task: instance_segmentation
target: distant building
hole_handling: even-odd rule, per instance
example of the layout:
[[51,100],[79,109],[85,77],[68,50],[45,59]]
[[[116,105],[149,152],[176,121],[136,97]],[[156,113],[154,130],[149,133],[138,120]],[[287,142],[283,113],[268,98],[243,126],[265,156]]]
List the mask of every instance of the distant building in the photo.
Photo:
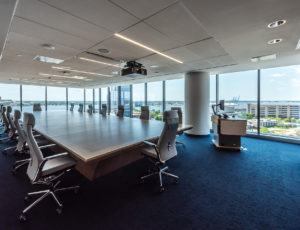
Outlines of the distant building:
[[[261,117],[272,117],[287,118],[291,118],[300,119],[300,105],[277,104],[265,104],[260,106],[260,113]],[[247,113],[251,113],[252,115],[257,116],[257,105],[255,104],[247,104]]]

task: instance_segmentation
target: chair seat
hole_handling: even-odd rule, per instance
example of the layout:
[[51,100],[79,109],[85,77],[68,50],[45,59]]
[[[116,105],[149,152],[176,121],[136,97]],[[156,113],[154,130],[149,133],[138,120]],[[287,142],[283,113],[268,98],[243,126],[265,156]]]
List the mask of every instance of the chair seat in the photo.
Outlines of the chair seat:
[[67,155],[59,157],[56,158],[50,159],[45,163],[45,164],[42,170],[42,176],[46,176],[60,171],[71,167],[76,165],[76,161],[72,158]]
[[145,147],[147,148],[143,148],[141,151],[143,152],[141,153],[152,158],[157,159],[158,159],[157,153],[156,152],[154,148],[152,147]]

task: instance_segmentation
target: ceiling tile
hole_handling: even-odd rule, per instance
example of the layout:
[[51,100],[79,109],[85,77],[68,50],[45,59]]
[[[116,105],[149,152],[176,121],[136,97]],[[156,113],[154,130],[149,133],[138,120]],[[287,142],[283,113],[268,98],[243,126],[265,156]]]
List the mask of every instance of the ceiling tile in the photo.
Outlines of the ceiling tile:
[[53,43],[80,50],[84,50],[93,45],[95,45],[91,42],[83,39],[52,29],[33,22],[22,19],[15,17],[12,24],[11,31],[12,32],[18,33],[26,36],[39,39],[43,41],[46,43],[52,44]]
[[100,27],[80,19],[69,14],[65,12],[38,1],[39,0],[22,0],[19,4],[16,13],[17,17],[25,18],[43,25],[47,25],[47,26],[72,35],[81,38],[94,42],[94,43],[99,42],[112,35],[112,32]]
[[146,18],[159,11],[163,9],[177,1],[178,0],[150,0],[152,1],[146,0],[110,0],[113,2],[134,15],[139,18],[142,19]]
[[118,32],[138,22],[138,19],[119,7],[112,3],[106,0],[63,0],[65,1],[59,0],[43,0],[40,2],[44,2],[59,9],[63,10],[75,16],[107,29],[113,32]]

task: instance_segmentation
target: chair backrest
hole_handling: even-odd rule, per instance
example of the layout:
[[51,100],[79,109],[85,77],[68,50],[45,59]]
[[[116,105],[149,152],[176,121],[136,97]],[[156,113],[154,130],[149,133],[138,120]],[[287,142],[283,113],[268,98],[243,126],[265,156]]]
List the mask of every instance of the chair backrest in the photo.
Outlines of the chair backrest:
[[83,112],[83,104],[79,104],[78,112]]
[[33,111],[42,111],[41,106],[41,104],[39,103],[34,103],[33,106]]
[[151,119],[150,118],[150,115],[149,106],[141,106],[141,112],[140,119],[147,120]]
[[106,104],[102,104],[101,114],[105,116],[106,116],[107,112],[107,105]]
[[6,116],[6,107],[4,106],[3,105],[1,113],[3,121],[5,128],[5,130],[6,132],[9,128],[9,123]]
[[33,135],[32,131],[35,125],[35,118],[33,114],[31,113],[24,113],[23,122],[23,126],[25,133],[26,137],[26,141],[29,147],[30,153],[30,163],[28,164],[27,173],[28,177],[30,178],[31,182],[34,182],[39,179],[39,174],[41,169],[41,165],[44,160],[43,154],[42,153]]
[[157,144],[159,152],[160,160],[164,162],[172,158],[177,155],[176,142],[176,138],[179,122],[178,115],[177,111],[171,110],[170,111],[166,111],[164,112],[165,122],[164,127],[160,136]]
[[10,129],[9,136],[10,137],[14,136],[16,129],[16,128],[13,121],[11,116],[12,108],[11,106],[7,106],[6,116],[9,124],[10,125]]
[[69,104],[72,105],[70,107],[70,111],[73,111],[74,109],[74,103]]
[[16,129],[16,130],[18,134],[18,138],[17,149],[18,151],[22,151],[25,143],[26,142],[26,138],[25,137],[24,132],[21,127],[19,123],[19,121],[21,117],[21,112],[19,110],[15,110],[14,113],[14,121],[13,119]]
[[179,120],[179,124],[182,124],[182,119],[183,121],[182,116],[182,111],[181,107],[171,107],[171,110],[176,110],[178,113]]
[[94,105],[90,104],[89,103],[87,112],[90,114],[94,113],[93,112],[93,106]]
[[118,107],[117,116],[119,117],[123,117],[124,115],[124,106],[123,105],[119,105]]

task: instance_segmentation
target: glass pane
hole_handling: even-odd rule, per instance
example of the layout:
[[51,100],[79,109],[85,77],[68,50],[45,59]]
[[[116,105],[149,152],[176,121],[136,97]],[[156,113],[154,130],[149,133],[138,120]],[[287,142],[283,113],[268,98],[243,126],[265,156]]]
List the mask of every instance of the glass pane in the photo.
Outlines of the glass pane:
[[130,117],[130,86],[121,86],[121,99],[120,104],[124,106],[124,116],[129,117]]
[[114,87],[110,87],[111,103],[111,109],[110,114],[112,115],[116,115],[117,111],[118,103],[118,87],[116,86]]
[[261,70],[261,133],[266,134],[295,137],[296,138],[300,138],[300,65],[296,66],[291,66]]
[[83,104],[84,102],[84,89],[80,88],[70,88],[68,89],[68,93],[69,107],[71,103],[74,103],[75,104],[74,111],[77,111],[78,110],[78,106],[79,104]]
[[42,111],[45,111],[45,87],[43,86],[24,85],[22,87],[22,105],[23,111],[33,112],[33,104],[36,103],[40,103]]
[[141,106],[145,105],[145,84],[143,83],[139,84],[134,84],[132,89],[133,97],[133,117],[139,117],[141,113]]
[[256,115],[251,113],[252,112],[248,110],[250,105],[256,108],[257,104],[257,70],[252,70],[254,71],[249,71],[232,73],[228,73],[219,75],[219,94],[220,100],[225,100],[225,113],[230,116],[247,119],[247,131],[253,132],[257,132],[257,119]]
[[85,111],[87,111],[88,105],[93,105],[93,89],[85,89],[86,93],[86,97],[85,106],[86,107]]
[[148,95],[147,101],[149,106],[151,117],[151,119],[160,120],[162,120],[163,116],[162,110],[163,112],[162,97],[162,81],[158,81],[160,82],[152,82],[148,83],[148,89],[147,91]]
[[181,79],[171,80],[166,81],[166,110],[171,110],[171,107],[181,107],[184,116],[184,80],[182,77]]
[[13,109],[17,109],[20,110],[20,85],[12,84],[0,84],[0,104],[4,104],[2,105],[6,106],[11,105]]
[[66,110],[66,88],[58,87],[47,87],[47,110]]
[[[216,75],[210,75],[210,116],[214,115],[213,114],[212,105],[216,104]],[[210,127],[212,130],[212,122],[210,122]]]
[[108,94],[108,89],[106,88],[101,88],[101,104],[106,104],[108,106],[107,98]]
[[97,89],[94,89],[95,93],[95,103],[94,101],[95,105],[95,109],[94,107],[95,112],[99,112],[99,104],[100,106],[99,99],[99,88],[95,88]]

